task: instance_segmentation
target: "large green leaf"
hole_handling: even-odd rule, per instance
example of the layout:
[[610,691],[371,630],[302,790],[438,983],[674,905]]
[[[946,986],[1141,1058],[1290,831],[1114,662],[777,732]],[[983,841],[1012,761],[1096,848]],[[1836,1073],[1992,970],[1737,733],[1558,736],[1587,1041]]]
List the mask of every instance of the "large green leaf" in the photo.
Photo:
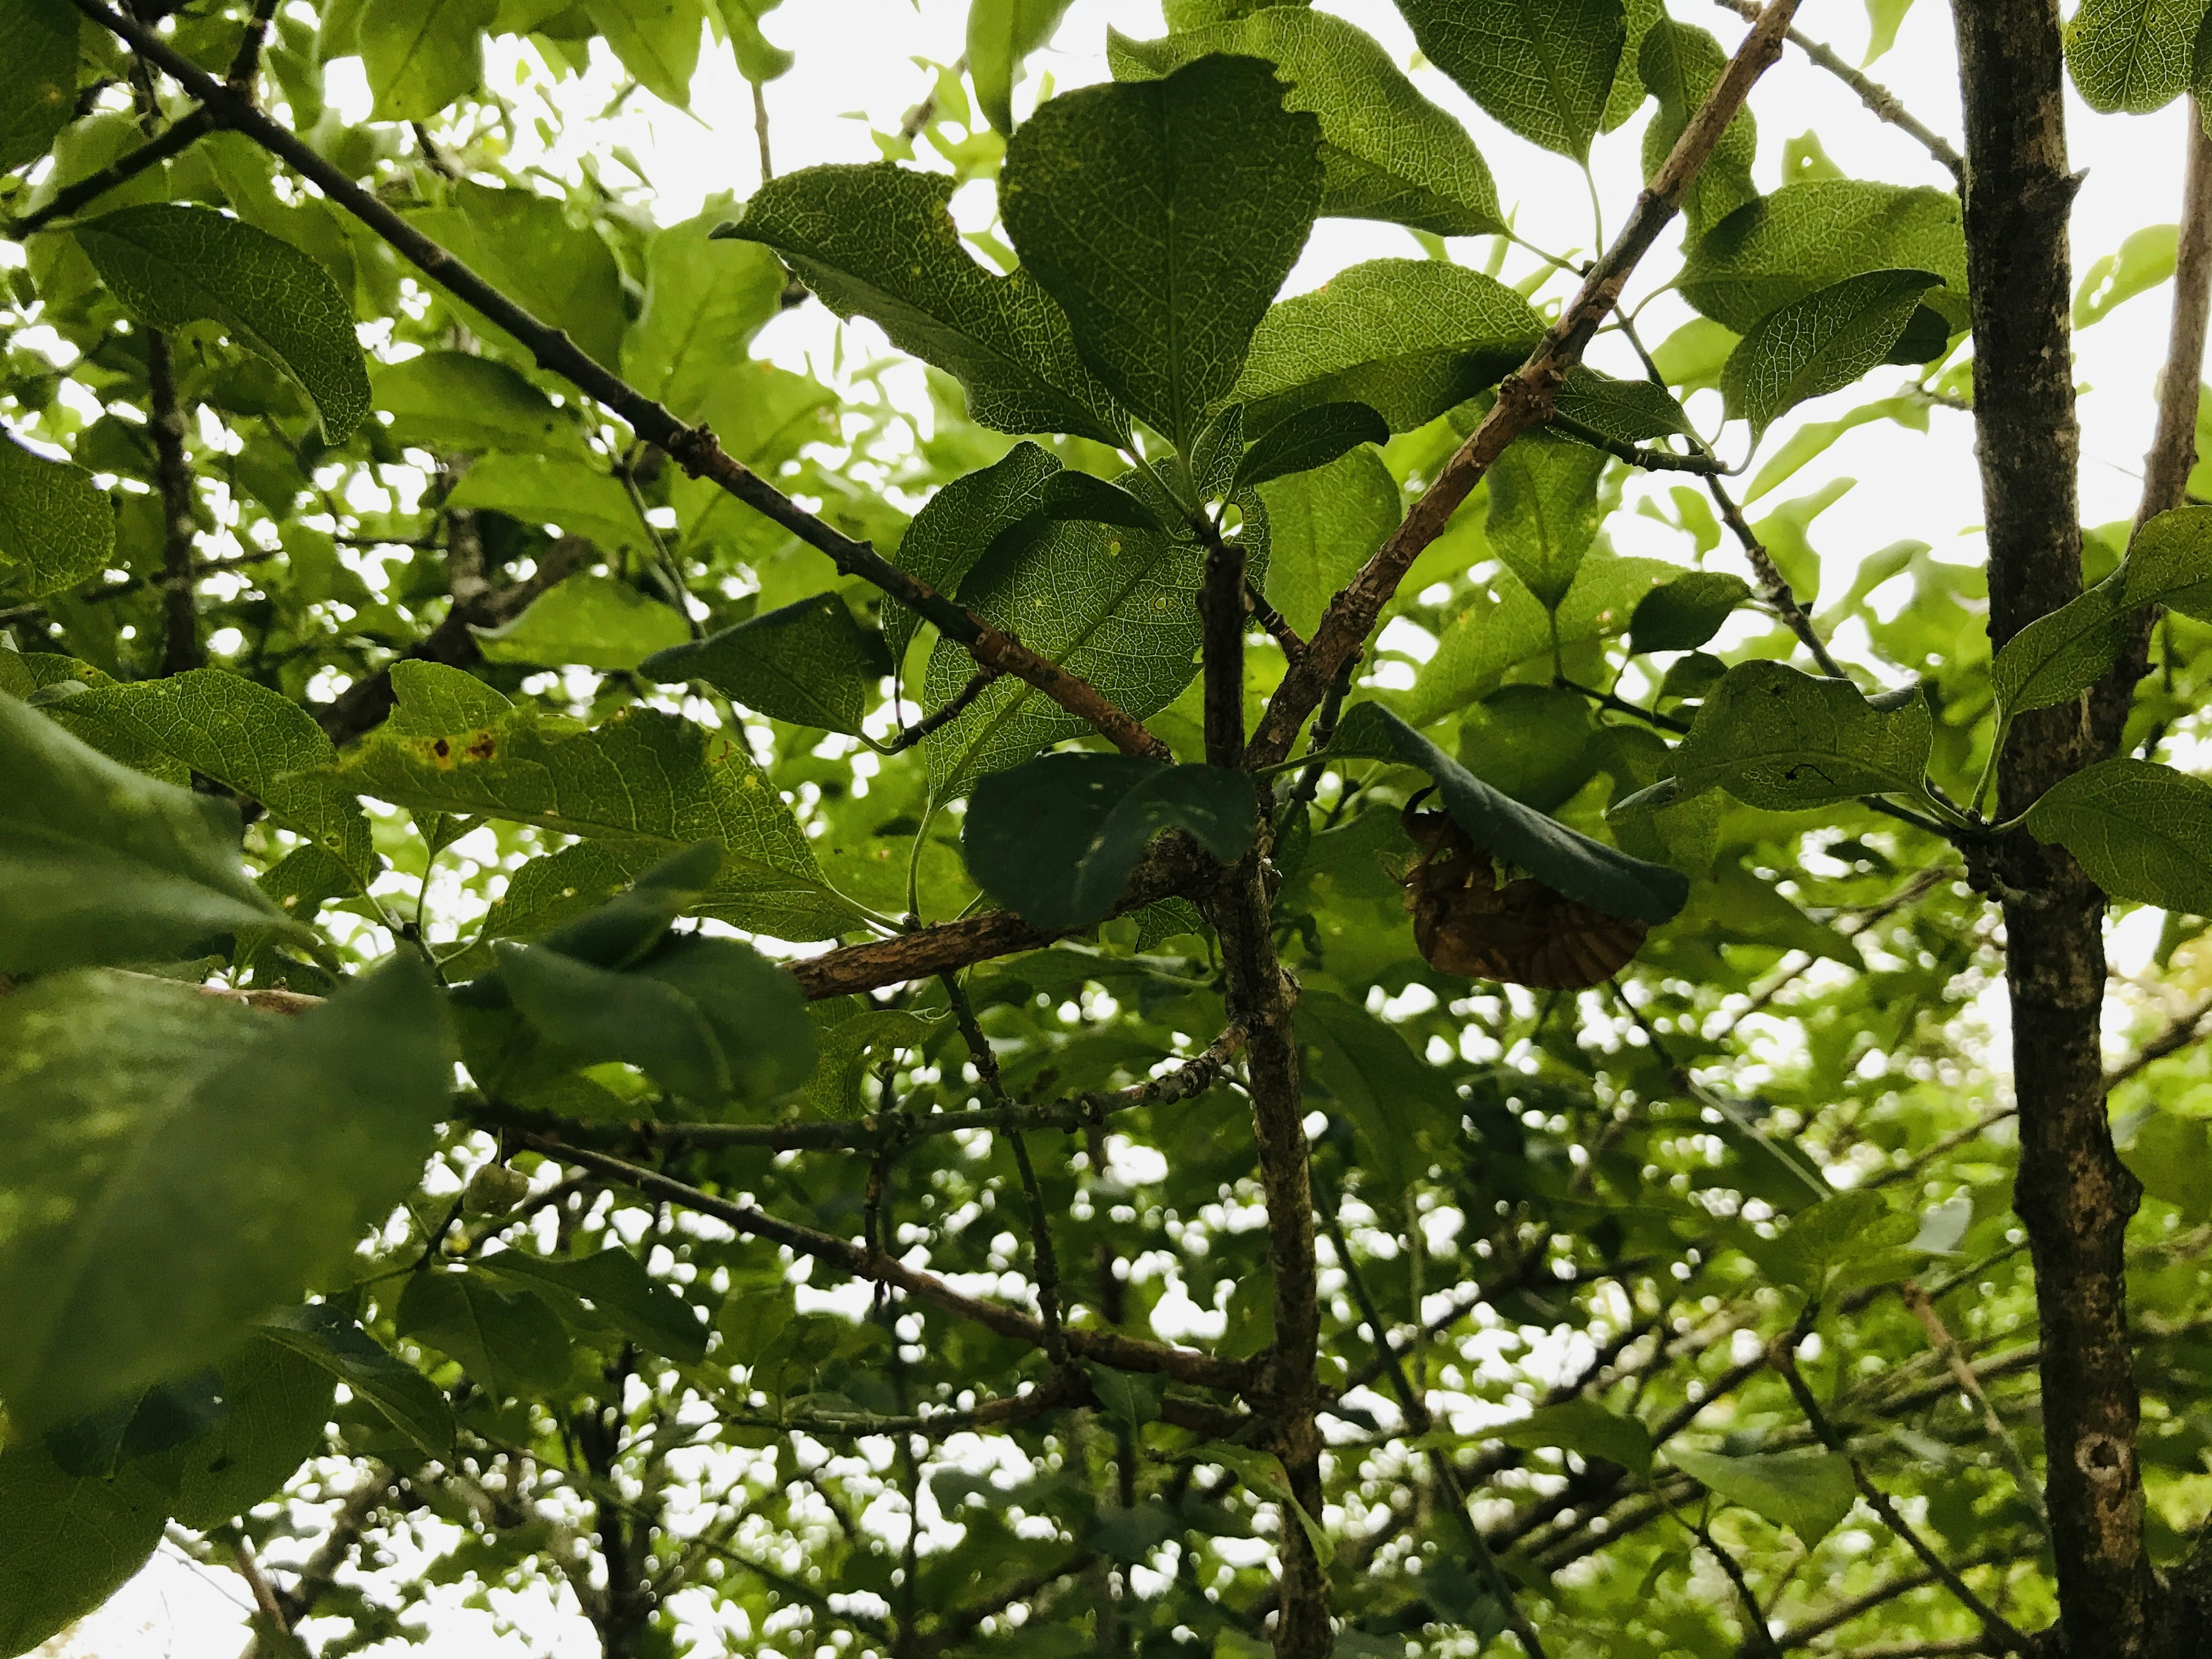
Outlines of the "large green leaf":
[[558,526],[563,532],[587,538],[604,551],[651,550],[653,538],[633,499],[621,481],[574,455],[494,453],[473,463],[446,499],[451,507],[495,510],[530,524]]
[[1400,488],[1376,450],[1364,445],[1317,469],[1279,478],[1260,486],[1269,523],[1270,556],[1264,586],[1267,598],[1302,635],[1310,635],[1331,598],[1347,583],[1401,520]]
[[[1693,116],[1706,100],[1727,66],[1728,56],[1710,32],[1662,17],[1654,21],[1637,49],[1636,65],[1642,84],[1658,102],[1658,110],[1645,131],[1642,152],[1646,179],[1655,175]],[[1759,197],[1750,173],[1757,152],[1756,123],[1747,106],[1732,118],[1683,195],[1681,207],[1687,241],[1692,244],[1727,215]]]
[[80,17],[53,0],[0,0],[0,172],[9,172],[40,157],[71,118],[76,100]]
[[1498,381],[1526,356],[1542,334],[1543,323],[1519,295],[1486,276],[1440,261],[1388,258],[1351,266],[1319,289],[1272,307],[1259,325],[1233,396],[1246,405],[1247,429],[1261,431],[1304,408],[1344,400],[1364,404],[1379,411],[1394,432],[1409,432]]
[[1129,874],[1154,836],[1171,829],[1184,831],[1224,863],[1247,852],[1258,830],[1253,781],[1236,771],[1201,765],[1171,766],[1144,757],[1072,752],[1049,755],[977,781],[961,832],[963,852],[972,878],[994,901],[1041,927],[1058,931],[1084,927],[1107,916],[1117,902]]
[[498,629],[471,629],[487,661],[556,665],[573,664],[607,672],[634,670],[655,653],[689,641],[690,632],[681,613],[614,577],[578,571],[538,596],[520,615]]
[[68,589],[105,568],[112,558],[116,517],[109,501],[82,468],[39,455],[0,430],[0,592],[31,600]]
[[1605,117],[1627,32],[1623,0],[1398,0],[1423,52],[1501,124],[1547,149],[1582,160]]
[[[945,484],[914,519],[900,544],[894,563],[941,593],[952,593],[1000,535],[1042,510],[1047,482],[1062,471],[1058,459],[1032,442],[1019,443],[993,465]],[[918,612],[887,596],[882,610],[884,633],[893,663],[902,663],[907,649],[922,624]]]
[[690,84],[696,69],[702,29],[706,18],[704,0],[582,0],[586,15],[630,74],[655,95],[680,108],[688,106]]
[[204,668],[157,680],[105,684],[46,705],[54,720],[120,758],[139,750],[161,755],[262,803],[276,819],[337,856],[364,888],[382,869],[362,810],[325,774],[337,757],[329,739],[309,714],[289,698],[226,670]]
[[2212,620],[2212,507],[2185,506],[2158,514],[2144,524],[2131,540],[2120,575],[2122,605],[2129,608],[2155,602],[2201,621]]
[[202,319],[216,323],[237,343],[276,364],[313,402],[328,441],[341,443],[369,410],[372,398],[350,304],[316,260],[273,235],[205,208],[160,204],[126,208],[76,226],[75,239],[114,296],[143,324],[168,330]]
[[1460,1101],[1449,1074],[1423,1060],[1408,1044],[1406,1035],[1356,1003],[1320,990],[1301,994],[1293,1012],[1298,1041],[1315,1054],[1310,1080],[1326,1091],[1326,1102],[1349,1124],[1359,1145],[1361,1170],[1386,1193],[1395,1195],[1426,1174],[1437,1155],[1451,1146],[1459,1133]]
[[661,650],[641,665],[644,673],[665,682],[700,678],[754,711],[795,724],[857,735],[879,681],[890,671],[890,661],[881,638],[860,628],[838,593],[824,592],[731,627],[703,641]]
[[495,20],[499,0],[365,0],[360,9],[356,37],[373,95],[371,119],[384,121],[422,120],[430,118],[479,87],[483,74],[483,33]]
[[1068,9],[1071,0],[970,0],[966,32],[967,60],[978,104],[991,125],[1001,133],[1012,133],[1014,125],[1012,106],[1012,88],[1026,57],[1048,43]]
[[426,974],[404,956],[310,1012],[286,1020],[228,1006],[187,985],[88,973],[45,980],[0,1003],[0,1127],[11,1148],[0,1221],[0,1319],[11,1338],[0,1357],[0,1389],[19,1427],[39,1427],[222,1357],[251,1322],[343,1265],[366,1226],[380,1224],[419,1178],[453,1077],[444,1019]]
[[2212,914],[2212,783],[2154,763],[2123,757],[2103,761],[2063,779],[2038,799],[2026,815],[2027,828],[2040,841],[2064,845],[2098,884],[2114,898],[2152,904],[2183,913]]
[[1847,386],[1887,357],[1929,289],[1942,280],[1929,271],[1881,270],[1862,273],[1782,306],[1753,327],[1729,357],[1720,383],[1729,416],[1749,422],[1754,445],[1778,416],[1802,402]]
[[1592,1459],[1604,1459],[1622,1466],[1640,1477],[1649,1477],[1653,1453],[1650,1434],[1640,1420],[1610,1410],[1596,1399],[1581,1395],[1563,1402],[1540,1407],[1528,1416],[1501,1425],[1496,1435],[1504,1444],[1522,1448],[1558,1447]]
[[1722,1498],[1795,1531],[1808,1549],[1818,1545],[1850,1510],[1857,1492],[1849,1463],[1842,1454],[1814,1450],[1733,1456],[1713,1453],[1669,1449],[1668,1460]]
[[1315,405],[1281,420],[1260,435],[1245,452],[1232,474],[1228,493],[1232,495],[1295,474],[1323,468],[1364,445],[1380,445],[1389,441],[1389,428],[1377,412],[1359,403],[1338,403]]
[[2084,0],[2066,27],[2066,56],[2070,76],[2085,102],[2100,112],[2149,112],[2169,103],[2189,88],[2198,27],[2206,10],[2203,0]]
[[1548,611],[1557,609],[1571,590],[1583,559],[1595,538],[1601,518],[1597,487],[1609,459],[1605,453],[1553,434],[1535,430],[1524,433],[1508,446],[1488,471],[1489,497],[1486,532],[1491,548]]
[[586,1302],[594,1312],[637,1344],[678,1363],[696,1364],[706,1357],[706,1331],[684,1298],[650,1275],[641,1263],[626,1249],[612,1248],[580,1257],[544,1257],[512,1248],[485,1257],[480,1266],[507,1279],[532,1285],[562,1307],[564,1298]]
[[[1140,720],[1171,703],[1195,675],[1200,630],[1195,604],[1205,559],[1196,543],[1082,522],[1038,520],[999,542],[959,589],[962,601],[1042,656],[1088,681]],[[1021,763],[1055,742],[1085,734],[1091,727],[1024,682],[1007,675],[990,683],[965,710],[923,740],[933,796],[942,801],[961,793],[976,775]],[[975,667],[965,649],[941,639],[933,652],[925,679],[925,702],[940,708],[966,686]]]
[[441,453],[501,450],[535,454],[551,453],[580,454],[585,446],[581,428],[516,369],[492,359],[460,352],[433,351],[378,368],[373,378],[374,407],[393,416],[386,430],[396,443],[425,447]]
[[1848,799],[1864,793],[1919,793],[1933,739],[1933,718],[1917,686],[1869,698],[1847,680],[1814,678],[1779,662],[1757,659],[1736,665],[1705,699],[1688,735],[1675,751],[1675,776],[1682,790],[1692,794],[1718,786],[1752,805],[1784,811]]
[[416,810],[502,818],[604,841],[632,867],[641,870],[675,849],[710,839],[725,849],[721,877],[698,912],[790,940],[830,938],[856,925],[854,912],[827,887],[807,838],[739,738],[708,732],[662,713],[633,708],[584,732],[540,721],[532,708],[517,708],[470,676],[435,665],[401,661],[392,668],[398,703],[394,717],[337,774],[351,789]]
[[1915,270],[1936,273],[1945,288],[1924,297],[1958,326],[1965,325],[1965,246],[1959,199],[1946,191],[1844,179],[1796,183],[1739,209],[1711,228],[1688,256],[1679,283],[1683,295],[1700,312],[1741,335],[1784,307],[1850,277],[1874,271]]
[[1353,25],[1331,14],[1293,5],[1261,8],[1240,21],[1142,42],[1109,33],[1109,59],[1117,80],[1160,77],[1212,52],[1247,55],[1273,62],[1291,88],[1285,106],[1313,113],[1319,122],[1323,176],[1321,215],[1390,221],[1441,235],[1485,235],[1504,228],[1494,183],[1484,160],[1460,123],[1423,97],[1381,46]]
[[215,1428],[185,1447],[174,1513],[185,1525],[204,1530],[219,1526],[277,1492],[305,1461],[321,1449],[332,1409],[336,1379],[330,1373],[266,1334],[256,1333],[219,1362],[223,1415]]
[[560,328],[597,362],[611,367],[619,364],[626,310],[622,280],[613,253],[596,231],[572,226],[561,202],[524,189],[501,189],[465,179],[448,186],[446,206],[417,210],[410,220],[544,323]]
[[356,1321],[339,1308],[326,1302],[284,1310],[263,1321],[259,1330],[270,1339],[316,1364],[375,1408],[392,1426],[428,1457],[450,1458],[456,1431],[451,1410],[441,1391],[418,1371],[392,1357],[364,1333]]
[[133,1471],[106,1478],[71,1474],[62,1468],[40,1437],[19,1433],[0,1452],[0,1654],[25,1654],[105,1602],[137,1572],[161,1541],[167,1516],[164,1494],[149,1478]]
[[241,872],[240,813],[234,804],[149,778],[109,758],[12,696],[0,696],[0,973],[42,972],[80,965],[173,957],[217,936],[246,929],[276,928],[298,932]]
[[1630,620],[1631,653],[1694,650],[1708,643],[1732,612],[1751,597],[1751,586],[1741,578],[1728,573],[1692,571],[1651,592],[1638,602]]
[[812,290],[840,316],[864,315],[880,325],[895,345],[955,375],[965,388],[975,420],[1005,432],[1067,432],[1117,446],[1127,437],[1127,423],[1111,394],[1079,356],[1066,317],[1028,272],[994,276],[966,252],[948,210],[956,179],[881,163],[805,168],[768,183],[750,199],[739,217],[714,234],[763,243],[782,257]]
[[1256,327],[1304,245],[1320,201],[1319,125],[1311,115],[1283,108],[1284,88],[1268,64],[1251,58],[1209,57],[1157,81],[1085,88],[1046,103],[1010,141],[1000,180],[1001,213],[1026,267],[1064,308],[1084,358],[1125,405],[1185,452],[1204,427],[1208,409],[1236,383]]
[[1997,651],[1991,669],[1992,685],[2000,711],[2006,715],[2069,702],[2094,686],[2112,664],[2126,641],[2125,611],[2118,582],[2110,580],[2084,592],[2017,632]]
[[1677,914],[1688,896],[1688,881],[1677,871],[1638,860],[1581,835],[1486,784],[1381,704],[1364,702],[1345,713],[1329,753],[1387,760],[1425,772],[1434,780],[1447,812],[1474,845],[1569,898],[1614,916],[1657,926]]
[[781,261],[765,246],[713,237],[714,228],[729,219],[727,198],[719,198],[694,217],[655,231],[647,251],[643,308],[623,337],[621,364],[626,379],[685,421],[697,420],[710,408],[720,384],[745,356],[753,336],[780,313],[787,275]]
[[430,1270],[411,1275],[399,1297],[395,1322],[401,1334],[427,1343],[459,1362],[472,1380],[495,1401],[557,1385],[567,1371],[568,1342],[557,1318],[542,1298],[528,1289],[508,1291],[475,1272],[450,1273]]

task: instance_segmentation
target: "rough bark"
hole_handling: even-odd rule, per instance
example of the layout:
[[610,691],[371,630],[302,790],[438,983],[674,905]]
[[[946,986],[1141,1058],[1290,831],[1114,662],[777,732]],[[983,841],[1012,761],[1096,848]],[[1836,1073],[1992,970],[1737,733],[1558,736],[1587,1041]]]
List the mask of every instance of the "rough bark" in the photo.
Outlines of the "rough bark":
[[[2125,1316],[2123,1238],[2141,1189],[2115,1154],[2106,1113],[2098,1028],[2106,974],[2101,938],[2103,898],[2068,854],[2015,832],[1998,851],[1997,865],[2010,893],[2004,908],[2021,1154],[2014,1202],[2030,1235],[2043,1339],[2040,1372],[2061,1626],[2074,1650],[2127,1658],[2147,1654],[2153,1579],[2145,1550],[2136,1442],[2139,1408]],[[1990,638],[1997,645],[2081,591],[2081,542],[2075,486],[2078,447],[2069,343],[2070,277],[2067,219],[2076,183],[2067,167],[2061,25],[2057,0],[1959,0],[1955,6],[1967,143],[1965,213],[1975,349],[1975,405],[1989,555]],[[2018,717],[1998,773],[2001,814],[2009,817],[2096,755],[2085,705],[2079,702]]]

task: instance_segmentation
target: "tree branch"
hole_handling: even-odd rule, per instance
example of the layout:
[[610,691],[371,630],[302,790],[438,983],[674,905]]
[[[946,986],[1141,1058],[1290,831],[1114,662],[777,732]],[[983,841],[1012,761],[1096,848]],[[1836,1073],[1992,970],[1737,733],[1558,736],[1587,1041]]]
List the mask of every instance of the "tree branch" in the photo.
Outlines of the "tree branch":
[[145,143],[106,167],[59,190],[49,202],[5,227],[5,234],[11,240],[22,241],[58,220],[72,217],[81,210],[151,168],[181,153],[198,139],[216,129],[215,118],[204,107],[188,113]]
[[1775,60],[1799,0],[1771,0],[1643,193],[1618,238],[1587,274],[1582,288],[1522,366],[1503,382],[1490,411],[1353,581],[1333,599],[1307,652],[1293,663],[1273,696],[1248,750],[1249,765],[1273,766],[1286,757],[1297,731],[1317,705],[1344,661],[1362,646],[1404,575],[1515,436],[1551,417],[1557,387],[1617,302],[1629,276],[1679,207],[1680,201],[1760,74]]
[[149,435],[155,453],[157,484],[162,508],[163,544],[163,629],[161,670],[164,676],[182,673],[202,664],[194,582],[195,525],[192,477],[185,446],[185,420],[176,388],[170,343],[164,331],[149,328],[145,334],[149,392]]
[[[544,1157],[583,1168],[652,1198],[679,1205],[721,1221],[742,1234],[769,1240],[862,1279],[901,1288],[916,1299],[977,1323],[1003,1336],[1042,1348],[1044,1330],[1037,1321],[1010,1307],[968,1296],[933,1274],[913,1268],[885,1253],[773,1217],[750,1206],[731,1201],[611,1157],[538,1135],[522,1134],[519,1140]],[[1237,1394],[1253,1387],[1254,1370],[1251,1364],[1105,1332],[1075,1328],[1066,1333],[1068,1349],[1076,1355],[1118,1369],[1159,1375],[1201,1387]]]
[[860,578],[906,604],[969,651],[980,665],[1020,678],[1127,752],[1170,757],[1164,743],[1088,682],[1021,646],[1017,640],[886,561],[871,545],[846,536],[726,453],[708,428],[689,426],[592,358],[562,331],[543,323],[240,94],[183,57],[149,29],[95,0],[72,0],[80,11],[177,81],[225,128],[240,132],[292,167],[427,275],[529,349],[539,368],[559,374],[627,422],[638,437],[666,451],[690,476],[707,479],[830,558],[841,574]]
[[[1965,177],[1966,160],[1945,140],[1913,117],[1894,94],[1844,61],[1830,49],[1792,27],[1785,37],[1817,65],[1846,83],[1877,118],[1910,135],[1962,184]],[[1759,13],[1755,0],[1714,0],[1716,3],[1749,21]]]

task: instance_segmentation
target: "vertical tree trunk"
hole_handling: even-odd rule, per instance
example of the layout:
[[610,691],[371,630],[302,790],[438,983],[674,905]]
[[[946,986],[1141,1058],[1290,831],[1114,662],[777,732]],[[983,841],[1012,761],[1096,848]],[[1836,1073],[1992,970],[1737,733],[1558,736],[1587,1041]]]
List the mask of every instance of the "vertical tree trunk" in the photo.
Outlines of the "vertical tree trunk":
[[[2062,1626],[2072,1651],[2126,1659],[2146,1653],[2154,1584],[2143,1543],[2142,1491],[2136,1455],[2138,1405],[2126,1322],[2123,1243],[2140,1188],[2115,1154],[2106,1113],[2099,1033],[2106,972],[2101,939],[2103,897],[2066,853],[2015,831],[1996,853],[1992,866],[2010,891],[2004,908],[2021,1151],[2014,1202],[2030,1235],[2042,1332],[2042,1404]],[[2075,187],[2066,161],[2060,21],[2056,0],[1956,0],[1968,156],[1965,208],[1975,351],[1975,406],[1989,550],[1990,634],[1996,645],[2081,589],[2067,217]],[[2016,720],[1998,775],[2001,814],[2008,817],[2097,755],[2085,704],[2080,701]]]

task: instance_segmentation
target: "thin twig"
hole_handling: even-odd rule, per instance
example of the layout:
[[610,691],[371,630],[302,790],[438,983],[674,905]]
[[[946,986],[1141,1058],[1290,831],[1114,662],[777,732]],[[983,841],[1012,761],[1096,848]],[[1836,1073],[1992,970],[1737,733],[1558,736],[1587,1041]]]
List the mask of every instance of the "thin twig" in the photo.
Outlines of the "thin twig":
[[1923,1328],[1959,1388],[1976,1402],[2022,1498],[2028,1503],[2046,1537],[2051,1528],[2041,1488],[2020,1444],[1994,1407],[1931,1299],[1917,1280],[1906,1279],[1899,1289],[1903,1302]]
[[[1785,37],[1814,64],[1844,82],[1879,118],[1911,136],[1960,181],[1964,182],[1965,160],[1954,147],[1913,117],[1894,94],[1840,58],[1834,52],[1792,27]],[[1749,21],[1759,14],[1754,0],[1714,0],[1717,3]]]
[[912,726],[902,727],[881,750],[885,754],[898,754],[912,747],[963,714],[991,684],[1001,677],[998,671],[980,667],[952,699]]
[[1577,420],[1554,412],[1547,422],[1550,428],[1609,454],[1631,465],[1648,471],[1670,471],[1707,475],[1723,473],[1729,469],[1710,451],[1684,454],[1646,446],[1639,446],[1613,437]]

